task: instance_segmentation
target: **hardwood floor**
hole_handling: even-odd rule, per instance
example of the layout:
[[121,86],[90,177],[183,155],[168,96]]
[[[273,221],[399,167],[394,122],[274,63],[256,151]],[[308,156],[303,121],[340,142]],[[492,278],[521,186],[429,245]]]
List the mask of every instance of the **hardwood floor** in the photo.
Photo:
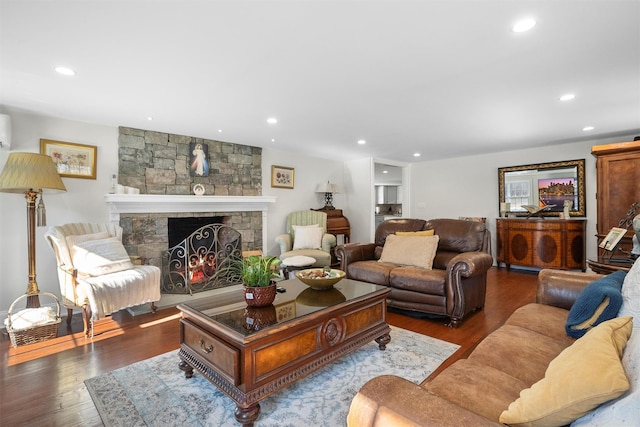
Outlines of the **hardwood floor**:
[[[0,349],[2,356],[0,399],[0,426],[101,426],[102,422],[84,385],[84,380],[179,347],[178,323],[180,316],[177,309],[169,308],[156,312],[133,317],[124,311],[97,323],[95,337],[91,340],[82,335],[82,322],[79,315],[74,316],[70,329],[63,319],[58,338],[41,343],[13,348],[6,333],[0,337]],[[502,324],[515,309],[535,300],[536,272],[498,269],[494,267],[489,272],[485,309],[472,315],[457,329],[446,327],[446,320],[412,316],[402,313],[389,311],[388,324],[458,344],[462,347],[442,367],[468,354],[480,340]]]

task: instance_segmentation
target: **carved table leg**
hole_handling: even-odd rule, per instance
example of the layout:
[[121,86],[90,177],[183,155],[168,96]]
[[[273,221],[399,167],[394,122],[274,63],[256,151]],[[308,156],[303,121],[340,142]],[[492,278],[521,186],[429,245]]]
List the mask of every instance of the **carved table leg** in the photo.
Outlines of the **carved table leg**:
[[254,422],[258,417],[260,413],[260,406],[258,402],[246,408],[243,408],[237,405],[235,415],[236,420],[244,426],[252,427]]
[[181,360],[178,365],[179,369],[180,369],[185,372],[185,378],[192,378],[193,376],[193,367],[191,366],[183,360]]
[[374,340],[379,344],[379,349],[384,351],[386,349],[386,345],[390,342],[391,338],[389,334],[386,334]]

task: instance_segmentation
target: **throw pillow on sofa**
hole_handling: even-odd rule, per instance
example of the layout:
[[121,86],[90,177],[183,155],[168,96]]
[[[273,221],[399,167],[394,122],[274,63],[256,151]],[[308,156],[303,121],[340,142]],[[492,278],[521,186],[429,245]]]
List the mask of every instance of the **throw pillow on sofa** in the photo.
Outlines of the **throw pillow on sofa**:
[[621,362],[621,357],[625,346],[632,332],[633,322],[631,317],[620,317],[602,323],[594,328],[563,351],[550,363],[545,373],[545,377],[520,393],[520,397],[509,406],[500,416],[500,422],[512,426],[562,426],[570,423],[603,403],[621,396],[630,386]]
[[75,247],[76,245],[87,241],[94,240],[106,239],[111,237],[108,232],[105,231],[101,232],[87,234],[75,235],[70,235],[65,237],[66,243],[69,250],[70,260],[73,260],[75,253]]
[[436,252],[439,239],[438,235],[430,236],[401,236],[389,234],[386,239],[379,262],[384,262],[402,265],[407,265],[420,267],[431,270]]
[[293,225],[294,231],[294,241],[293,248],[294,250],[303,249],[321,249],[322,245],[322,237],[325,230],[317,224],[314,225],[304,226]]
[[626,274],[624,271],[618,271],[599,279],[591,283],[584,288],[570,310],[565,328],[568,335],[574,338],[580,338],[590,329],[603,322],[611,319],[617,316],[622,304],[622,295],[621,290]]
[[640,257],[633,265],[627,274],[624,280],[621,293],[623,298],[623,303],[618,316],[633,316],[637,323],[636,327],[640,327]]
[[90,240],[75,244],[74,249],[73,264],[80,274],[91,276],[98,276],[117,272],[130,269],[134,267],[122,243],[118,237],[112,237],[106,239]]
[[431,229],[427,230],[417,231],[410,232],[402,231],[398,231],[394,234],[400,236],[431,236],[435,235],[435,230]]

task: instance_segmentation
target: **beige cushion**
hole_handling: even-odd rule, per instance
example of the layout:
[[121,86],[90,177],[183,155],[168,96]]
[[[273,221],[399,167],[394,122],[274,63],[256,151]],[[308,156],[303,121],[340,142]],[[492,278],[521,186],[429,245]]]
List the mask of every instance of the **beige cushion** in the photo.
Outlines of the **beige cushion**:
[[431,269],[433,264],[439,239],[438,235],[430,236],[400,236],[391,234],[387,236],[379,262],[384,262],[402,265],[408,265]]
[[431,229],[430,230],[414,231],[415,232],[397,231],[394,235],[401,236],[432,236],[435,234],[435,230]]
[[300,267],[309,266],[313,265],[316,261],[316,259],[312,257],[300,255],[284,258],[281,263],[285,266]]
[[111,237],[109,233],[105,231],[96,233],[77,235],[70,235],[65,237],[66,242],[69,254],[72,261],[75,254],[74,245],[88,241],[93,240],[105,239]]
[[509,405],[508,409],[501,413],[499,422],[513,426],[560,426],[568,424],[600,405],[621,395],[630,388],[629,383],[620,360],[624,349],[632,330],[632,317],[620,317],[601,323],[560,353],[549,365],[545,373],[545,377],[520,393],[520,397]]
[[321,249],[322,245],[322,237],[325,230],[317,224],[309,226],[303,226],[293,225],[294,231],[294,240],[293,249]]
[[92,276],[98,276],[116,272],[133,268],[133,265],[123,245],[118,237],[112,237],[105,239],[93,240],[77,243],[74,248],[73,264],[80,274]]

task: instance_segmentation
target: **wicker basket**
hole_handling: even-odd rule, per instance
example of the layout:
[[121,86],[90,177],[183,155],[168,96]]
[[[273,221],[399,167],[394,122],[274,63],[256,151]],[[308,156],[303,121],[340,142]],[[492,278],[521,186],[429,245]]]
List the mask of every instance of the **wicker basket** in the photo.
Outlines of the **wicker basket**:
[[[55,295],[47,292],[41,292],[36,294],[26,294],[21,296],[12,303],[8,311],[7,318],[7,331],[9,334],[11,342],[14,347],[40,342],[56,337],[58,332],[59,326],[61,322],[60,311],[60,303]],[[57,306],[56,321],[42,325],[17,330],[13,328],[12,324],[11,315],[15,304],[24,298],[35,295],[45,295],[52,298],[55,301]]]

